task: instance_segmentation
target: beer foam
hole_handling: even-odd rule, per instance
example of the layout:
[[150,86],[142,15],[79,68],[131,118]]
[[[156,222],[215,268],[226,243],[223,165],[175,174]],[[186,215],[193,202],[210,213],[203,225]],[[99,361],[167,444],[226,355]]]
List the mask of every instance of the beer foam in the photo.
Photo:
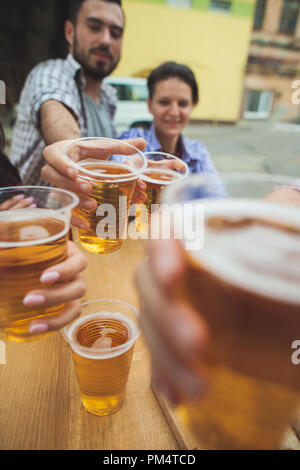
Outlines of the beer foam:
[[[223,280],[260,294],[293,303],[300,303],[300,226],[299,209],[284,205],[277,205],[273,203],[259,200],[237,200],[233,199],[219,200],[202,200],[193,203],[204,204],[205,231],[203,248],[198,251],[191,251],[190,255],[210,272]],[[219,228],[215,229],[208,226],[208,221],[215,217],[228,221],[244,221],[248,219],[253,219],[253,223],[231,228]],[[287,231],[290,227],[294,231]]]
[[[124,353],[131,348],[138,336],[139,332],[135,322],[118,312],[99,311],[99,312],[89,314],[77,319],[69,328],[66,335],[70,343],[73,350],[78,354],[86,358],[95,359],[108,359]],[[107,340],[112,340],[105,335],[116,332],[113,328],[102,327],[101,335],[94,343],[92,347],[87,347],[80,345],[76,337],[77,332],[81,326],[90,321],[96,320],[100,320],[103,319],[108,319],[119,320],[127,327],[128,333],[128,338],[125,344],[120,346],[112,347],[108,344]],[[105,341],[106,340],[107,344],[105,347]],[[103,353],[102,357],[98,356]]]
[[[150,167],[143,171],[142,177],[143,181],[151,183],[157,183],[161,185],[169,185],[174,183],[174,179],[179,180],[177,179],[181,179],[184,175],[173,170],[156,167]],[[170,177],[170,179],[164,180],[165,179],[151,178],[153,177],[147,175],[149,172],[149,174],[154,173],[159,173],[162,177]]]
[[45,238],[46,238],[50,235],[49,231],[45,228],[41,226],[37,225],[32,225],[30,226],[22,227],[19,232],[21,241],[38,240]]
[[[93,348],[102,349],[111,348],[112,343],[112,339],[108,337],[104,336],[100,336],[100,337],[96,339],[96,340],[91,347]],[[114,329],[113,331],[115,331]]]
[[[132,166],[121,161],[115,160],[103,160],[91,159],[87,159],[77,163],[76,165],[79,169],[81,173],[79,176],[84,179],[89,179],[89,177],[100,177],[102,176],[115,182],[119,182],[130,181],[137,178],[137,174],[141,171]],[[112,167],[119,168],[125,170],[129,172],[128,174],[120,175],[112,173],[106,173],[105,167]],[[97,163],[103,165],[104,168],[99,168],[90,170],[89,167],[92,167],[97,164]]]
[[52,209],[45,209],[35,208],[31,209],[27,208],[25,209],[21,209],[9,210],[0,212],[0,224],[21,223],[31,222],[35,220],[38,222],[39,219],[53,219],[64,223],[64,227],[62,231],[53,235],[50,234],[46,228],[36,224],[22,227],[19,232],[20,240],[19,242],[11,241],[0,241],[0,248],[30,246],[52,242],[66,235],[69,229],[68,218],[64,214]]

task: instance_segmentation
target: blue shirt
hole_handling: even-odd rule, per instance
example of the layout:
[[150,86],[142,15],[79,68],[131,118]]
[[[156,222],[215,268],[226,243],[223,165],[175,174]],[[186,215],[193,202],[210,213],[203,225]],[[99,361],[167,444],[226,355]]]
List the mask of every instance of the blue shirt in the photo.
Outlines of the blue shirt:
[[[216,174],[218,173],[214,166],[208,151],[204,144],[199,141],[189,139],[181,135],[180,138],[180,157],[188,166],[191,173],[209,173]],[[153,123],[149,130],[134,127],[122,133],[119,139],[129,139],[141,137],[145,139],[147,145],[144,151],[162,151],[161,146],[155,132]]]

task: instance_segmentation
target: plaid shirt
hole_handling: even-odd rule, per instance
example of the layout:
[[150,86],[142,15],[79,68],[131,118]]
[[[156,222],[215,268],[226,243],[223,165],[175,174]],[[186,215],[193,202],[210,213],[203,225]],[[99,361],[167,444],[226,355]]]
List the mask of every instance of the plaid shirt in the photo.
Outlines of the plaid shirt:
[[[83,95],[85,80],[80,64],[69,54],[66,59],[52,59],[37,65],[30,73],[23,88],[19,104],[18,115],[14,131],[11,150],[11,160],[18,169],[24,184],[35,185],[46,185],[40,174],[45,162],[42,153],[46,145],[41,135],[39,121],[39,112],[42,104],[50,99],[61,102],[71,111],[78,123],[82,137],[87,137],[87,118]],[[117,103],[116,91],[109,84],[102,84],[99,95],[101,102],[111,117],[111,125],[110,134],[102,137],[117,137],[116,130],[113,123],[113,119]]]
[[[191,173],[218,173],[214,166],[208,151],[204,144],[199,141],[193,140],[180,136],[180,157],[188,166]],[[147,130],[139,128],[131,128],[130,130],[123,132],[120,138],[123,139],[128,139],[140,137],[144,138],[148,142],[144,151],[161,151],[161,145],[157,138],[153,123],[151,129]]]

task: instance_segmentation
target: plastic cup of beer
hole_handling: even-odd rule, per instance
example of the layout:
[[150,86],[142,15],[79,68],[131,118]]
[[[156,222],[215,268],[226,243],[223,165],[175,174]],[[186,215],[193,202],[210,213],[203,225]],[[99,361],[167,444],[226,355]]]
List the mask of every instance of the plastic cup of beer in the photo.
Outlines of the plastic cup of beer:
[[138,178],[147,165],[147,159],[137,148],[126,142],[113,139],[92,137],[80,139],[71,142],[65,149],[65,153],[75,164],[79,170],[79,178],[92,184],[93,189],[90,197],[95,199],[97,203],[96,210],[77,209],[78,214],[89,223],[89,229],[78,229],[79,239],[83,247],[92,253],[105,254],[113,252],[120,249],[127,234],[127,221],[133,195]]
[[188,176],[189,172],[188,165],[181,159],[171,154],[158,151],[150,151],[148,152],[144,152],[148,162],[147,167],[143,172],[141,177],[147,186],[147,199],[143,205],[138,205],[136,212],[136,229],[142,233],[148,233],[148,227],[150,220],[151,214],[158,210],[161,199],[161,194],[164,188]]
[[218,176],[194,175],[168,189],[164,194],[164,201],[167,205],[181,207],[180,217],[174,220],[174,230],[179,238],[179,228],[183,226],[181,242],[185,255],[187,268],[180,294],[192,304],[206,322],[209,334],[209,342],[206,354],[198,360],[205,360],[208,368],[208,386],[201,397],[186,401],[178,410],[179,416],[205,449],[276,449],[300,401],[300,388],[299,369],[293,359],[294,341],[298,339],[300,328],[300,228],[299,207],[277,201],[274,197],[277,186],[295,183],[294,179],[276,175],[252,174],[226,174]]
[[62,330],[63,336],[70,346],[72,351],[74,366],[79,386],[82,403],[86,411],[99,416],[107,415],[115,412],[120,409],[124,400],[135,344],[140,334],[138,323],[138,312],[136,308],[129,304],[122,301],[111,299],[97,299],[82,303],[82,315]]
[[[63,261],[66,257],[67,243],[69,234],[71,211],[79,202],[77,196],[67,191],[51,188],[32,186],[17,186],[19,187],[0,188],[0,328],[8,339],[19,342],[32,341],[48,334],[30,334],[29,329],[31,321],[59,314],[65,306],[59,305],[45,308],[41,307],[31,307],[24,305],[23,300],[29,291],[47,287],[45,283],[41,284],[40,277],[45,270]],[[30,206],[23,203],[30,201]]]

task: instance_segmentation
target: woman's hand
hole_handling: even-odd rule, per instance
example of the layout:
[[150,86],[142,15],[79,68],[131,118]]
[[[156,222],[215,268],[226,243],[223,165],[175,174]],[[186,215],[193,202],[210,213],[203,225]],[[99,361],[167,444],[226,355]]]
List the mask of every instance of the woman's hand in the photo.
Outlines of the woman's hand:
[[4,211],[9,210],[26,208],[31,207],[36,207],[33,197],[30,197],[26,198],[22,193],[11,198],[0,204],[0,211]]
[[63,304],[65,304],[65,308],[59,315],[44,319],[35,320],[31,323],[29,332],[38,334],[53,330],[57,330],[63,327],[80,315],[81,311],[80,304],[80,300],[84,295],[86,291],[86,286],[80,274],[87,266],[87,259],[74,243],[69,240],[67,250],[67,259],[61,263],[51,267],[42,273],[41,282],[48,285],[44,288],[31,291],[25,296],[23,302],[26,306],[35,307],[48,307]]

